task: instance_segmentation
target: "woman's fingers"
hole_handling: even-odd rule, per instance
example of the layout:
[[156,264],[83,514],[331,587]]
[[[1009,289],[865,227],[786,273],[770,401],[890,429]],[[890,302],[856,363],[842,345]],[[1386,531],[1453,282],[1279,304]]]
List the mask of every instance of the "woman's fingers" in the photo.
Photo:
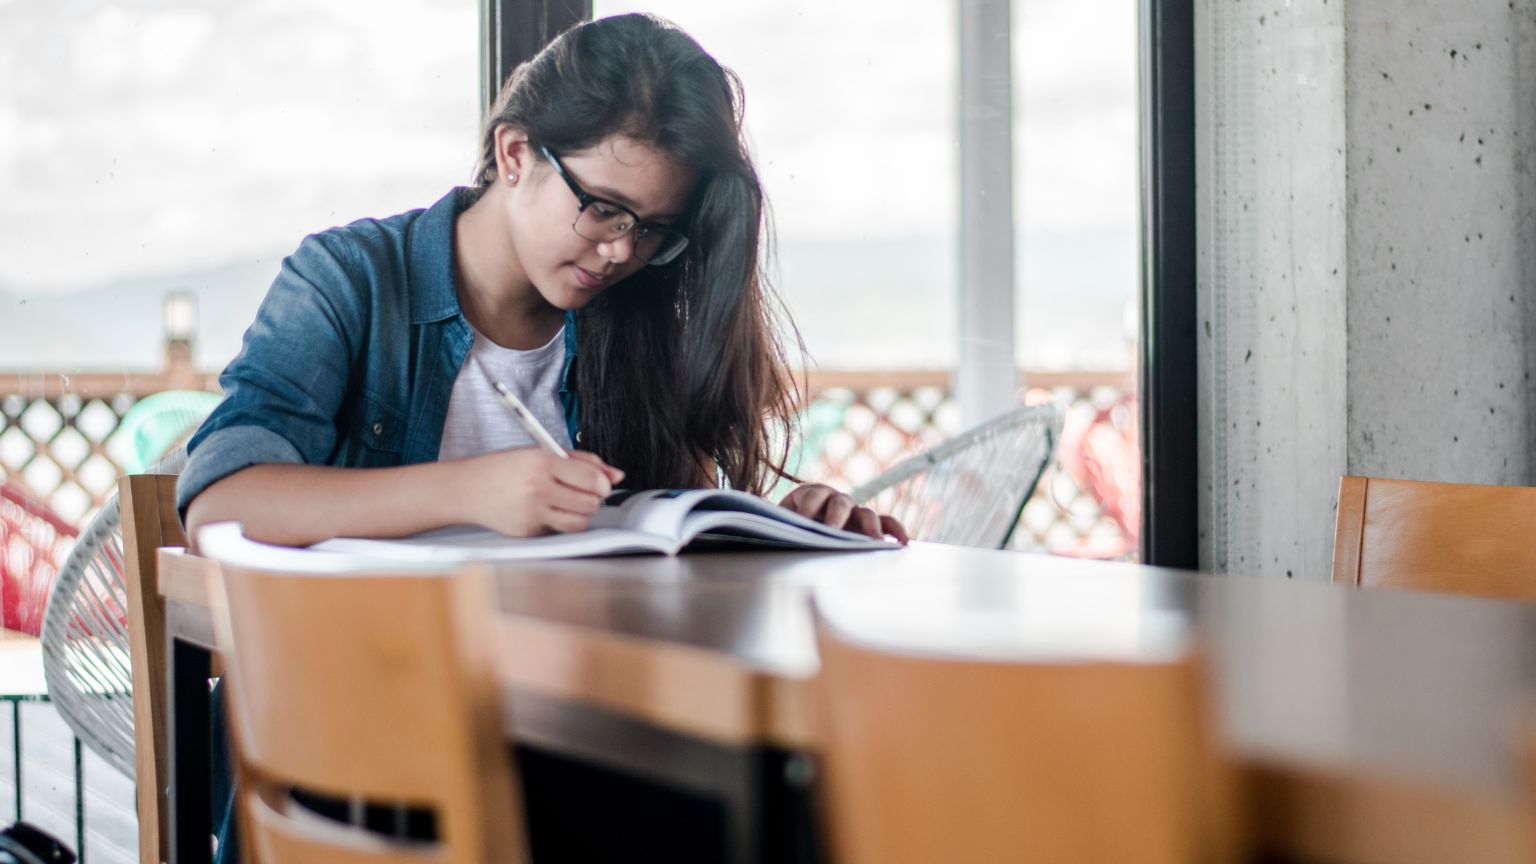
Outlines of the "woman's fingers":
[[595,463],[587,459],[557,459],[552,460],[551,474],[557,483],[568,488],[596,496],[600,499],[606,498],[612,491],[611,475],[605,469],[600,460]]
[[596,454],[588,451],[570,451],[570,458],[594,465],[606,474],[611,485],[615,486],[620,483],[625,475],[623,471],[607,464]]
[[869,536],[875,539],[883,539],[880,518],[868,507],[856,507],[845,526],[849,530]]
[[782,501],[781,505],[802,515],[812,518],[817,518],[830,498],[838,493],[833,488],[820,484],[810,484],[793,489]]
[[835,493],[827,499],[821,521],[833,527],[857,530],[853,525],[851,517],[855,511],[855,505],[851,497],[842,493]]
[[551,531],[559,533],[574,533],[586,530],[589,526],[590,520],[588,516],[557,509],[551,508],[546,514],[543,520],[545,526]]
[[904,544],[911,540],[903,525],[896,518],[878,514],[869,508],[856,505],[851,497],[823,484],[807,484],[794,489],[781,500],[780,505],[828,525],[881,539],[888,535]]
[[590,515],[603,504],[604,496],[558,484],[553,484],[545,500],[549,507],[583,515]]

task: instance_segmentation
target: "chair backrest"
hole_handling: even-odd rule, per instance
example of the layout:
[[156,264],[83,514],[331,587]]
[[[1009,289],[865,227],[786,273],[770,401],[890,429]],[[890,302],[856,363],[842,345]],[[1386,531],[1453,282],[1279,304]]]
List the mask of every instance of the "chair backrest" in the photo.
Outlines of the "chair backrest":
[[[154,593],[144,598],[152,610],[158,610],[158,580],[146,580],[126,566],[121,494],[113,494],[84,527],[65,560],[49,595],[40,633],[48,694],[62,717],[84,744],[128,777],[136,777],[136,734],[131,633],[141,619],[130,615],[130,574],[134,592],[147,585]],[[142,481],[138,494],[156,499],[138,521],[147,533],[143,548],[149,553],[144,574],[154,569],[154,551],[162,544],[184,546],[181,527],[169,506],[175,477],[160,481]],[[177,447],[152,465],[149,474],[176,475],[187,462],[184,448]],[[158,647],[161,634],[157,631],[145,641]]]
[[1340,486],[1333,564],[1333,582],[1361,587],[1391,587],[1453,592],[1522,600],[1536,600],[1536,545],[1529,540],[1536,521],[1536,488],[1439,483],[1345,476]]
[[913,539],[976,547],[1003,548],[1008,544],[1024,506],[1054,452],[1064,419],[1061,409],[1053,404],[1020,408],[975,427],[924,452],[903,461],[852,491],[855,501],[900,519]]
[[158,473],[156,463],[183,446],[186,440],[221,400],[220,395],[203,391],[171,390],[151,394],[135,402],[123,416],[113,437],[124,442],[123,473]]
[[175,474],[143,474],[120,479],[117,503],[120,515],[131,666],[140,862],[169,860],[169,825],[163,790],[168,782],[166,649],[165,606],[159,591],[157,553],[163,547],[186,546],[186,538],[175,504]]
[[51,702],[80,741],[128,777],[136,777],[130,622],[119,499],[115,493],[86,525],[64,563],[49,596],[40,636],[44,670]]
[[1193,655],[1166,662],[1011,662],[902,654],[861,645],[818,617],[817,632],[821,664],[816,690],[822,711],[822,790],[834,860],[840,864],[916,864],[920,862],[1195,862],[1233,859],[1238,842],[1233,777],[1216,750],[1201,667]]
[[[223,564],[214,606],[216,631],[225,664],[248,848],[259,862],[366,861],[518,862],[526,859],[520,803],[501,721],[490,630],[494,597],[489,572],[480,566],[426,575],[388,574],[324,575],[259,570]],[[289,789],[328,797],[431,810],[438,830],[435,842],[393,841],[364,830],[320,818],[291,799]]]

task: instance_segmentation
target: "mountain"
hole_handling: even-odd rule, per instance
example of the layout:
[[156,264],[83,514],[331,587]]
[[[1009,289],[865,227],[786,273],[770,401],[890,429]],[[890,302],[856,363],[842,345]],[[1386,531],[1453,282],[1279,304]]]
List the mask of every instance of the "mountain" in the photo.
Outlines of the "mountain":
[[[775,284],[794,317],[814,361],[823,369],[941,368],[955,363],[957,277],[952,238],[922,236],[827,239],[784,238],[778,247],[779,263]],[[162,303],[167,294],[186,291],[197,297],[199,321],[194,356],[199,368],[217,370],[232,358],[285,252],[215,266],[114,281],[67,292],[50,293],[0,288],[0,371],[155,370],[162,364]],[[1135,236],[1128,232],[1029,232],[1019,238],[1018,344],[1021,361],[1030,368],[1120,368],[1126,361],[1126,311],[1136,292]]]
[[118,280],[70,291],[50,292],[23,292],[12,286],[0,287],[0,371],[56,370],[77,372],[98,370],[151,371],[162,365],[164,332],[162,313],[164,298],[171,293],[191,293],[198,301],[198,329],[193,358],[201,368],[219,368],[238,351],[241,336],[278,268],[280,254],[204,268]]

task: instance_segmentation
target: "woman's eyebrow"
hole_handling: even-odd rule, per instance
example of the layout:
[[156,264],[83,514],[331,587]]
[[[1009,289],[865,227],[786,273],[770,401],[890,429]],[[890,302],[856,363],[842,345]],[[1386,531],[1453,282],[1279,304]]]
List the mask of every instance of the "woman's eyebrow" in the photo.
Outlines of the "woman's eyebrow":
[[612,188],[593,185],[595,186],[586,187],[589,193],[621,205],[632,211],[643,221],[674,220],[680,219],[683,214],[679,213],[659,214],[650,216],[641,216],[639,212],[641,208],[636,203],[621,192]]

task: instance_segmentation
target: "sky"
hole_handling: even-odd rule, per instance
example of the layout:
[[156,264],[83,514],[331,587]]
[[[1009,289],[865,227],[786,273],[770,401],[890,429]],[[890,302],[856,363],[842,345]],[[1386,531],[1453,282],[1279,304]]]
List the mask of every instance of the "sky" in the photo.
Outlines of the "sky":
[[[470,174],[478,139],[476,4],[473,0],[267,0],[214,4],[199,0],[0,0],[0,369],[90,354],[156,359],[155,297],[171,290],[197,293],[203,310],[200,362],[226,361],[279,261],[305,234],[349,221],[428,205]],[[957,184],[955,4],[930,0],[647,0],[596,0],[598,15],[645,8],[678,22],[745,81],[748,130],[773,208],[780,249],[780,287],[822,366],[942,365],[953,360]],[[1120,363],[1136,271],[1135,4],[1129,0],[1017,0],[1014,5],[1016,212],[1019,232],[1020,354],[1025,363],[1082,367]],[[129,345],[116,322],[140,315],[149,334]],[[99,320],[81,320],[62,300],[88,296]],[[850,336],[849,320],[868,323]]]

